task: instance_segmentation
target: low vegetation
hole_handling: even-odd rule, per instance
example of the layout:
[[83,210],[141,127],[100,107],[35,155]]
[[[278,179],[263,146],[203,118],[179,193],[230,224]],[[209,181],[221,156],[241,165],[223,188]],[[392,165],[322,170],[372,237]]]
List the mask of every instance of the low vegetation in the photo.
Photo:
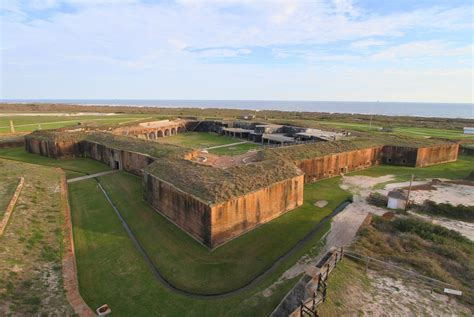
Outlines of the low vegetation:
[[377,192],[373,192],[369,194],[369,195],[366,199],[369,204],[379,207],[383,208],[387,207],[388,199],[386,196],[381,194]]
[[58,189],[60,179],[58,171],[51,168],[0,159],[0,179],[4,180],[8,177],[16,177],[15,188],[20,176],[25,177],[25,184],[4,233],[0,238],[0,316],[67,316],[72,315],[72,310],[67,301],[63,287],[61,265],[63,245],[63,217]]
[[0,181],[0,220],[1,220],[9,203],[15,191],[19,181],[18,178],[9,176],[4,176]]
[[474,206],[469,206],[459,205],[455,206],[451,204],[447,203],[437,203],[433,201],[429,200],[425,200],[423,204],[415,207],[417,212],[418,212],[430,215],[443,217],[458,220],[474,223]]
[[411,217],[402,217],[389,220],[375,216],[371,226],[361,231],[359,238],[352,247],[356,252],[394,263],[412,269],[420,273],[450,284],[455,288],[462,290],[464,294],[461,299],[470,305],[474,305],[474,293],[471,288],[474,283],[474,243],[457,232]]

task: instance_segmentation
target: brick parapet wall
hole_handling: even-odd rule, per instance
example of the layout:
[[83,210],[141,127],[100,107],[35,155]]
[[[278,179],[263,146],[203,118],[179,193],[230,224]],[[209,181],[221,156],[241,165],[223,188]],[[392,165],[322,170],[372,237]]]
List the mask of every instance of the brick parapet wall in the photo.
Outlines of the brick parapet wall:
[[75,313],[82,317],[92,317],[96,315],[92,309],[86,304],[79,291],[79,286],[75,253],[74,242],[71,218],[71,214],[68,196],[68,192],[66,176],[63,170],[59,168],[57,168],[61,176],[61,183],[60,187],[61,199],[61,208],[64,217],[63,232],[63,243],[64,247],[63,254],[62,267],[63,283],[67,298]]

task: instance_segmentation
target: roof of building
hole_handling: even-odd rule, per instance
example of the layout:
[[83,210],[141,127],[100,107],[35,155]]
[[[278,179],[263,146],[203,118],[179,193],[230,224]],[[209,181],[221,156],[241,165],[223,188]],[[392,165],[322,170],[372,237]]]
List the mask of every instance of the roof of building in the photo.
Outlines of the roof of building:
[[253,132],[253,130],[238,128],[224,128],[221,130],[235,133],[249,133]]
[[407,198],[406,194],[402,192],[397,190],[393,190],[388,193],[388,197],[391,198],[401,200],[406,200]]
[[302,174],[302,171],[292,164],[282,160],[265,158],[263,161],[223,169],[204,165],[183,159],[171,159],[165,158],[151,164],[145,168],[147,172],[208,203],[212,204],[222,202],[274,184],[276,182],[282,181]]
[[285,143],[283,142],[293,142],[296,140],[292,137],[288,137],[282,134],[263,134],[262,138],[268,140]]

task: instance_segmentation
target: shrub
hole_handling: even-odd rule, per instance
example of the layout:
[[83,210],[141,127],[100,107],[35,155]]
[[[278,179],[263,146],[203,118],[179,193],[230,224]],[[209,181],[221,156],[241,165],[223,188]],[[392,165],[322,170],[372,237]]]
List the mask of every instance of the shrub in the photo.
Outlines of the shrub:
[[474,222],[474,206],[469,206],[459,205],[455,206],[451,204],[447,203],[442,203],[438,204],[433,201],[429,200],[425,200],[422,205],[417,206],[417,211],[423,213],[431,215],[440,216],[453,219],[458,220],[469,222]]
[[372,192],[374,193],[370,193],[370,194],[366,199],[369,204],[379,207],[386,207],[388,202],[388,198],[384,195],[381,194],[377,192]]

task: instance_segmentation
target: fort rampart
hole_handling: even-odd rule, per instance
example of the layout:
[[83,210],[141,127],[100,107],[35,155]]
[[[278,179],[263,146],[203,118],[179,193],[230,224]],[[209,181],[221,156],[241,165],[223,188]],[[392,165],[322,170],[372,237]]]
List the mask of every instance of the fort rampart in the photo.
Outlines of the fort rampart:
[[[144,172],[144,168],[156,160],[154,157],[140,153],[116,148],[93,141],[87,140],[74,141],[66,140],[56,141],[52,139],[30,136],[26,136],[25,141],[26,151],[57,159],[80,157],[88,157],[106,164],[115,169],[120,169],[143,176],[144,195],[149,204],[193,237],[210,248],[214,248],[303,204],[303,189],[305,183],[327,178],[377,165],[384,164],[418,167],[447,162],[456,161],[459,144],[444,144],[426,147],[384,146],[377,146],[331,154],[296,161],[296,164],[304,173],[239,196],[220,202],[206,201],[178,188],[168,181],[161,180],[159,175]],[[191,157],[197,155],[198,151],[192,151],[182,155]]]

